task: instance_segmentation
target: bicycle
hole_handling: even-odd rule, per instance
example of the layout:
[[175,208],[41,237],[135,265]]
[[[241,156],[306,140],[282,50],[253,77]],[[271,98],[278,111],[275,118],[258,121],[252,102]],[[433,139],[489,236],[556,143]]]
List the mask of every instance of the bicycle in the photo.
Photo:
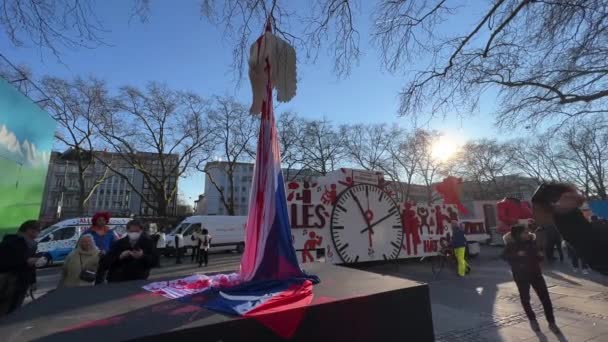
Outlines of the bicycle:
[[443,246],[440,250],[438,255],[431,257],[431,265],[434,278],[437,278],[443,269],[448,263],[456,266],[456,261],[454,256],[453,249],[449,246]]

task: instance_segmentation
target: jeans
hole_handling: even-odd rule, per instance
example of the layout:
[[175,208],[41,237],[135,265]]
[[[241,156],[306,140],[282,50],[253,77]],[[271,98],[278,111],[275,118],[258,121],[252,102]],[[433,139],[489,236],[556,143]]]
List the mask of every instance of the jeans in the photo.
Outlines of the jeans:
[[198,258],[199,268],[201,265],[202,267],[203,261],[206,267],[208,264],[208,250],[203,249],[199,249]]
[[572,266],[576,269],[580,268],[579,267],[579,261],[580,263],[580,267],[584,270],[588,268],[588,264],[583,260],[579,258],[577,253],[576,252],[572,247],[568,246],[568,253],[572,263]]
[[528,274],[518,275],[514,274],[514,279],[518,289],[522,305],[527,316],[530,321],[535,321],[536,317],[530,303],[530,287],[534,288],[534,289],[542,304],[546,318],[549,323],[555,323],[555,319],[552,305],[546,283],[541,273],[537,273],[535,274]]
[[463,276],[466,274],[466,270],[468,266],[468,265],[465,259],[465,247],[457,247],[459,248],[454,248],[454,253],[457,260],[458,265],[457,269],[458,273],[459,276]]

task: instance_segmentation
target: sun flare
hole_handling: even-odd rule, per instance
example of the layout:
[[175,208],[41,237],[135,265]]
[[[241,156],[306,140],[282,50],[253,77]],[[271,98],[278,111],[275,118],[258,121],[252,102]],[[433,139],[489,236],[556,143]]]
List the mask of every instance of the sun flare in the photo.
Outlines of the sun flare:
[[448,135],[441,135],[433,144],[431,151],[433,157],[440,161],[447,161],[455,156],[456,153],[460,150],[462,143],[456,138],[452,136]]

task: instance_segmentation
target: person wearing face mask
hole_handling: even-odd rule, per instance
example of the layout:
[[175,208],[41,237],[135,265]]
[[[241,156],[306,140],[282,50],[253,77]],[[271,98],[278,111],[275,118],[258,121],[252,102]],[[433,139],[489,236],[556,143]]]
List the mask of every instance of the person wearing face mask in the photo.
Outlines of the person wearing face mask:
[[30,220],[23,223],[16,234],[6,234],[0,244],[0,316],[10,313],[21,307],[29,288],[35,285],[36,281],[36,266],[40,267],[46,263],[46,259],[42,257],[36,257],[36,253],[37,245],[35,240],[40,232],[39,222],[35,220]]
[[112,246],[105,259],[104,262],[109,269],[107,278],[108,282],[118,282],[136,280],[143,280],[148,278],[151,268],[157,264],[158,258],[154,242],[148,235],[143,232],[143,226],[138,220],[132,220],[127,225],[127,235],[123,238],[119,240]]

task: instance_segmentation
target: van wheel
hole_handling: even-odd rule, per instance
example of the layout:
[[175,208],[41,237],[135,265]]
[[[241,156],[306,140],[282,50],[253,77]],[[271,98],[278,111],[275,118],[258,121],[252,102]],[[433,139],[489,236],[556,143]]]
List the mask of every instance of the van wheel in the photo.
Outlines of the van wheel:
[[237,253],[243,253],[244,251],[245,244],[243,243],[238,243],[236,249]]

